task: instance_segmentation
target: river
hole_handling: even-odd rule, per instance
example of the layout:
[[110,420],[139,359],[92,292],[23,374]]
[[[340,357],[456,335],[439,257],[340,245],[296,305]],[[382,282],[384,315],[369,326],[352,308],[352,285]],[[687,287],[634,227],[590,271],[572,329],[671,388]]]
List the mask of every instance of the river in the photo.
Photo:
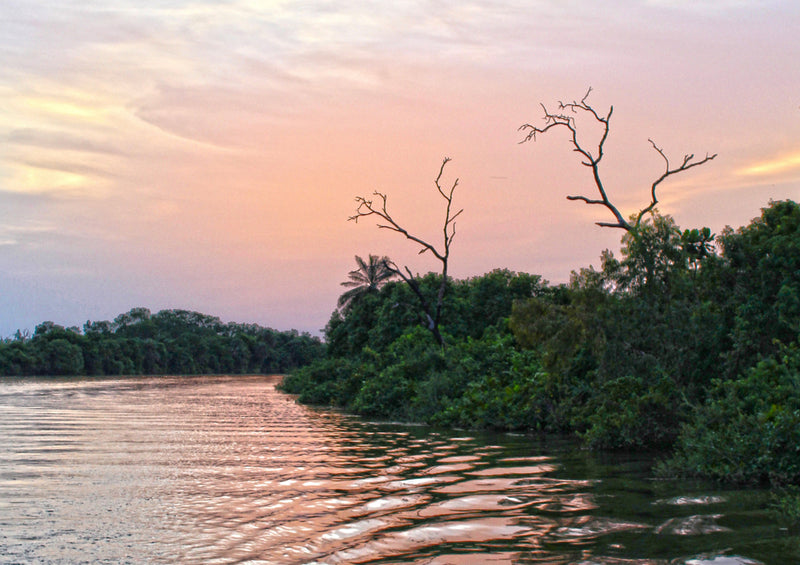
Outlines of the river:
[[649,470],[653,460],[643,455],[599,455],[586,452],[571,442],[522,435],[482,433],[367,421],[332,411],[307,408],[275,390],[276,377],[164,377],[111,379],[0,379],[0,563],[144,563],[385,564],[416,563],[434,565],[494,564],[721,565],[800,563],[800,539],[780,526],[769,511],[769,492],[724,490],[710,484],[652,480]]

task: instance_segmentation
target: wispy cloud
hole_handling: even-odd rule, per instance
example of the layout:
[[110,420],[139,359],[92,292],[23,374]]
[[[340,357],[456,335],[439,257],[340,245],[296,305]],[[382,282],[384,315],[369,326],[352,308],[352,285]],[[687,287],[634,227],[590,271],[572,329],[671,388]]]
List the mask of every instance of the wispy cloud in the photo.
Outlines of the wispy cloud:
[[[688,12],[711,14],[725,13],[735,9],[752,7],[754,2],[747,0],[647,0],[647,4],[655,6]],[[762,0],[762,5],[771,3]],[[772,2],[772,4],[780,4],[783,2]],[[767,6],[762,6],[762,9],[767,9]]]
[[[537,103],[580,97],[589,85],[596,88],[598,107],[616,106],[608,153],[625,157],[604,162],[616,203],[630,211],[640,208],[652,171],[662,166],[644,141],[652,132],[665,147],[711,149],[721,155],[714,163],[664,184],[662,192],[666,213],[711,191],[757,192],[762,201],[777,192],[769,187],[797,174],[793,153],[755,163],[752,146],[758,143],[760,155],[781,155],[786,139],[797,140],[797,124],[767,120],[754,109],[776,104],[797,111],[798,45],[791,23],[797,2],[770,0],[769,9],[743,2],[682,1],[422,0],[399,2],[308,0],[1,0],[0,15],[0,271],[29,272],[54,287],[60,267],[76,265],[96,274],[62,292],[112,304],[147,295],[163,302],[201,296],[210,313],[238,301],[238,312],[284,312],[284,318],[264,321],[288,326],[298,314],[291,296],[325,318],[353,255],[384,246],[393,254],[392,239],[345,222],[354,195],[380,187],[408,204],[408,216],[426,226],[433,213],[411,197],[415,186],[427,187],[441,155],[450,155],[463,182],[465,206],[479,217],[464,224],[463,234],[476,242],[458,258],[464,273],[495,265],[497,248],[513,249],[516,268],[539,268],[544,252],[575,269],[583,263],[575,248],[595,259],[599,250],[558,236],[578,225],[593,231],[598,210],[565,203],[563,196],[590,182],[558,138],[517,151],[515,126],[538,116]],[[492,175],[508,177],[490,196],[475,186]],[[533,246],[534,224],[553,240]],[[213,290],[221,281],[237,290],[225,297]],[[33,290],[18,288],[15,301],[23,303]],[[114,284],[86,286],[115,275]],[[46,307],[58,310],[63,302],[54,298]],[[540,212],[552,204],[565,213]],[[342,271],[320,273],[319,264]],[[503,223],[502,240],[491,228]]]
[[61,151],[73,151],[90,153],[118,155],[123,153],[120,148],[116,147],[117,141],[112,139],[91,139],[86,136],[82,136],[72,132],[53,129],[49,129],[45,126],[41,129],[25,128],[13,129],[6,135],[5,144],[30,147],[41,149],[55,149]]
[[762,176],[783,174],[793,172],[800,172],[800,151],[794,153],[786,154],[775,158],[757,162],[741,168],[737,172],[738,175],[749,176]]
[[55,232],[56,228],[54,225],[37,222],[28,222],[21,224],[15,224],[9,223],[0,226],[0,245],[5,246],[14,246],[35,241],[42,237]]

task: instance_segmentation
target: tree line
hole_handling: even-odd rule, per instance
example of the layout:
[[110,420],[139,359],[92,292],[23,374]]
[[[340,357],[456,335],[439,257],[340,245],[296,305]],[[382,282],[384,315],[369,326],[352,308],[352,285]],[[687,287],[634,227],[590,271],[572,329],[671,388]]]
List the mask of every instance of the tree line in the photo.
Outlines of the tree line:
[[664,165],[649,187],[647,204],[626,218],[612,200],[601,169],[613,108],[600,113],[587,101],[591,90],[579,101],[559,103],[556,111],[544,109],[544,126],[522,125],[525,143],[554,130],[566,131],[571,149],[590,172],[594,194],[569,195],[568,199],[607,210],[614,220],[596,222],[598,226],[622,230],[620,256],[605,250],[599,267],[574,270],[569,283],[552,285],[535,275],[499,270],[463,281],[447,276],[455,230],[453,201],[457,180],[445,191],[441,183],[446,158],[434,183],[446,206],[439,247],[411,233],[387,210],[388,195],[375,191],[374,198],[358,197],[355,219],[374,218],[379,228],[395,231],[437,258],[442,270],[421,276],[377,254],[361,260],[345,284],[348,288],[325,328],[326,357],[291,373],[282,383],[283,390],[299,395],[300,402],[330,405],[373,417],[421,421],[439,425],[576,434],[590,447],[605,449],[667,449],[672,454],[659,465],[659,473],[703,476],[743,483],[800,484],[800,206],[792,200],[772,202],[750,224],[715,235],[708,228],[680,229],[672,217],[658,213],[659,191],[669,178],[713,161],[717,154],[697,158],[688,153],[675,165],[660,146],[648,140]]
[[[440,331],[448,346],[443,348],[431,335],[414,291],[399,278],[366,286],[333,312],[325,329],[326,356],[290,373],[281,384],[284,390],[299,395],[300,402],[340,407],[365,416],[426,422],[435,425],[576,434],[590,447],[605,449],[670,449],[674,455],[661,466],[661,473],[698,475],[742,482],[800,483],[800,205],[792,201],[771,202],[749,225],[714,236],[706,229],[681,230],[669,216],[655,215],[641,222],[636,238],[626,231],[619,256],[605,251],[600,268],[589,267],[573,272],[569,283],[552,285],[536,275],[499,270],[464,280],[448,279]],[[438,295],[441,276],[431,272],[415,280],[430,301]],[[363,265],[381,265],[381,258],[372,255]]]
[[185,310],[163,310],[153,314],[146,308],[135,308],[109,321],[87,321],[82,328],[61,326],[49,321],[38,324],[32,336],[18,331],[15,336],[0,342],[0,376],[114,375],[158,375],[283,373],[322,357],[324,348],[320,339],[297,331],[279,331],[253,324],[223,323],[219,318]]

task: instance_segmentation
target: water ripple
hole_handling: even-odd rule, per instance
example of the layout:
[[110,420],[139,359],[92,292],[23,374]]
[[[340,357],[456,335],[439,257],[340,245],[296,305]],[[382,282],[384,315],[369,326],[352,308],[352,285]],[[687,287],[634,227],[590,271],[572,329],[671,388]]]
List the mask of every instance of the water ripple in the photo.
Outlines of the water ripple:
[[[6,381],[0,388],[0,563],[30,562],[347,564],[354,563],[423,563],[433,565],[477,563],[756,563],[746,558],[717,554],[706,557],[688,547],[677,557],[662,549],[653,559],[625,556],[626,548],[654,539],[719,536],[731,531],[720,508],[728,500],[722,496],[691,493],[661,493],[622,517],[609,502],[600,479],[566,473],[560,455],[538,453],[526,436],[477,437],[433,431],[425,427],[365,422],[339,413],[307,409],[274,390],[275,378],[216,378]],[[715,514],[689,514],[693,506],[715,504]]]

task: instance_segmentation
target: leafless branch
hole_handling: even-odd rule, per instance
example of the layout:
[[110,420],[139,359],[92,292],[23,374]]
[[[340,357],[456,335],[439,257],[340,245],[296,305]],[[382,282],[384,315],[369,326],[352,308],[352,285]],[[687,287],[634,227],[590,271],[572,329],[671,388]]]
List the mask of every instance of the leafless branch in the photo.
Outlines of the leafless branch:
[[456,219],[462,214],[463,208],[453,213],[453,196],[459,182],[457,178],[449,188],[442,186],[442,178],[446,164],[451,160],[445,156],[434,182],[437,191],[446,202],[445,215],[442,230],[443,240],[440,248],[411,233],[393,218],[387,207],[387,195],[376,191],[372,194],[379,200],[367,198],[363,196],[356,197],[357,208],[354,215],[348,218],[356,223],[360,218],[375,216],[377,227],[394,231],[401,234],[406,238],[421,246],[419,253],[430,252],[441,264],[441,281],[437,296],[436,306],[432,308],[424,296],[411,271],[406,265],[403,270],[393,263],[386,265],[401,277],[418,297],[427,319],[429,328],[441,346],[445,344],[439,332],[438,326],[447,285],[450,248],[456,234]]
[[454,215],[452,211],[453,194],[459,182],[457,178],[447,192],[441,185],[441,180],[446,164],[452,159],[444,158],[438,174],[434,182],[436,189],[446,202],[446,212],[443,227],[443,250],[439,250],[432,244],[410,233],[395,220],[387,208],[388,196],[375,190],[373,196],[379,197],[380,201],[377,205],[374,200],[361,196],[354,198],[357,204],[356,213],[347,219],[356,223],[360,217],[378,216],[377,227],[397,232],[422,247],[420,254],[429,251],[441,262],[446,262],[451,244],[456,234],[456,227],[455,220],[462,213],[463,209],[458,210]]
[[671,175],[687,170],[693,167],[701,165],[716,158],[717,154],[710,155],[707,153],[705,157],[699,160],[695,160],[695,154],[688,154],[684,155],[681,165],[671,170],[669,159],[664,152],[652,139],[648,140],[657,153],[661,156],[665,164],[665,171],[652,183],[650,192],[651,200],[650,204],[638,213],[635,226],[639,225],[643,216],[654,209],[658,202],[656,191],[659,184]]
[[440,261],[444,258],[433,245],[411,234],[404,228],[396,222],[387,209],[387,195],[376,191],[372,194],[380,199],[380,203],[377,207],[373,200],[360,196],[355,199],[358,205],[356,209],[356,214],[347,219],[351,221],[357,222],[359,218],[373,216],[377,216],[376,224],[379,229],[386,229],[400,233],[409,239],[422,246],[422,252],[431,251]]
[[[520,143],[536,140],[536,136],[558,127],[566,128],[570,133],[573,150],[582,156],[581,164],[591,169],[594,183],[600,198],[592,198],[582,195],[569,195],[566,199],[581,201],[587,204],[603,206],[611,212],[616,222],[596,222],[597,226],[619,228],[630,231],[638,227],[644,215],[652,211],[658,202],[656,191],[659,184],[668,177],[714,159],[717,155],[707,155],[704,159],[696,160],[693,154],[684,156],[683,163],[678,167],[671,170],[669,161],[664,152],[651,140],[648,140],[665,161],[666,165],[665,171],[651,186],[651,203],[638,213],[635,224],[631,225],[610,200],[601,178],[599,165],[604,155],[604,146],[610,131],[610,121],[613,111],[613,105],[604,116],[586,101],[593,89],[589,88],[581,100],[567,103],[558,102],[558,112],[551,112],[542,104],[541,106],[544,112],[544,127],[524,124],[518,129],[527,133]],[[576,119],[582,112],[602,126],[602,133],[593,152],[578,138],[578,128]]]

